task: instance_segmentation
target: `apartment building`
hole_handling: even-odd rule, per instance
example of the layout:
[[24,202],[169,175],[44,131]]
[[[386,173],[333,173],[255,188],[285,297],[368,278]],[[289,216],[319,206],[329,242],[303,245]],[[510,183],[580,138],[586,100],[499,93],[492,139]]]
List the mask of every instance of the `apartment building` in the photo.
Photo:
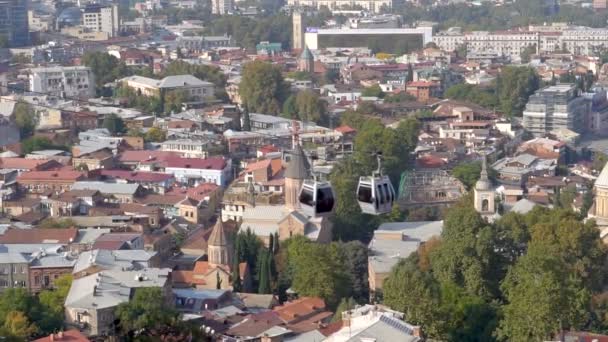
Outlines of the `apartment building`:
[[181,153],[184,157],[189,158],[207,158],[208,156],[209,143],[206,141],[186,139],[178,139],[174,140],[168,140],[162,143],[161,144],[161,151],[168,151]]
[[378,13],[383,9],[389,9],[393,7],[394,0],[373,0],[369,1],[357,0],[288,0],[288,5],[295,7],[305,7],[319,9],[325,7],[331,10],[336,10],[346,8],[356,8]]
[[211,1],[212,5],[212,13],[218,15],[223,15],[228,14],[234,9],[235,5],[233,0],[213,0]]
[[6,37],[11,47],[18,47],[27,45],[29,42],[29,33],[28,16],[27,12],[28,8],[28,0],[0,0],[0,36]]
[[433,42],[444,51],[453,51],[465,44],[469,53],[494,53],[513,58],[518,58],[523,50],[531,46],[535,46],[537,53],[548,52],[553,52],[557,50],[565,50],[576,55],[587,55],[603,47],[608,45],[608,29],[599,28],[577,27],[565,25],[553,25],[549,26],[530,26],[527,31],[497,31],[493,32],[483,31],[462,32],[456,27],[433,35]]
[[523,113],[523,125],[526,130],[537,136],[541,136],[545,133],[560,129],[567,129],[576,132],[581,133],[585,130],[587,118],[590,108],[589,102],[579,95],[576,85],[570,84],[560,84],[553,86],[549,86],[539,90],[530,97]]
[[70,66],[68,67],[58,66],[52,67],[43,67],[30,69],[29,82],[30,91],[37,93],[43,93],[65,98],[75,97],[80,98],[89,98],[95,96],[95,80],[93,72],[89,67],[79,66]]
[[164,96],[167,92],[174,91],[185,91],[193,101],[201,101],[214,96],[214,85],[210,82],[203,81],[191,75],[178,75],[166,77],[160,80],[139,76],[132,76],[121,79],[120,81],[123,85],[133,89],[143,96]]
[[92,32],[103,32],[107,34],[109,38],[117,36],[119,32],[119,24],[118,5],[103,6],[98,4],[89,4],[84,9],[82,15],[82,25]]

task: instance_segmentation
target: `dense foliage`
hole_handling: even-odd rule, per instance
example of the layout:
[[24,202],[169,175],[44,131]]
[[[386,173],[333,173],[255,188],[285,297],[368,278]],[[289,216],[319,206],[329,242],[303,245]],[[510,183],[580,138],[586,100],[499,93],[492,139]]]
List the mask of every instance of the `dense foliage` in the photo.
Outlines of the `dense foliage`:
[[405,313],[407,321],[424,326],[425,333],[432,338],[450,341],[530,341],[550,340],[561,330],[606,330],[606,307],[600,304],[605,284],[606,261],[607,251],[601,240],[594,222],[581,222],[575,213],[562,209],[551,210],[537,207],[525,215],[509,213],[493,224],[488,223],[479,216],[469,203],[464,201],[446,214],[441,239],[423,246],[417,253],[398,263],[384,283],[383,292],[384,303]]
[[6,288],[0,296],[0,335],[12,341],[25,341],[32,340],[32,336],[45,335],[62,329],[64,318],[64,311],[63,304],[71,286],[72,278],[69,274],[55,279],[54,282],[56,289],[52,290],[43,290],[36,296],[32,295],[24,288]]
[[244,105],[248,107],[249,112],[277,114],[280,113],[283,103],[288,95],[288,88],[282,77],[281,71],[278,67],[266,62],[258,61],[246,63],[243,68],[242,77],[239,87],[239,92]]
[[530,95],[540,88],[541,84],[540,78],[534,69],[530,67],[507,66],[502,69],[500,74],[491,86],[486,87],[464,84],[455,85],[446,90],[445,97],[450,99],[463,100],[471,102],[487,108],[494,108],[509,116],[521,116]]

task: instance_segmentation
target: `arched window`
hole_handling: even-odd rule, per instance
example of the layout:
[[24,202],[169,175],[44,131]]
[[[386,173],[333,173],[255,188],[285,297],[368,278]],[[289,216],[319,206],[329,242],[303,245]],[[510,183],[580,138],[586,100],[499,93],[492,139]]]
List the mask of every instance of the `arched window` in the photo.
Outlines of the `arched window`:
[[489,203],[488,199],[484,199],[483,201],[482,199],[482,210],[483,212],[487,212],[489,207]]

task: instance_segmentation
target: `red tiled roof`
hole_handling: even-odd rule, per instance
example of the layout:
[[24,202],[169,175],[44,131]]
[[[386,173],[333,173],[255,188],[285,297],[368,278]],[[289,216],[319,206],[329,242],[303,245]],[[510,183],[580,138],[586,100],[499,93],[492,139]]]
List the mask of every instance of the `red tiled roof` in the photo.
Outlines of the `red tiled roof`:
[[180,168],[204,169],[223,170],[226,166],[226,160],[221,157],[199,158],[192,158],[170,157],[165,160],[164,163],[165,167]]
[[123,248],[128,246],[126,242],[124,241],[95,241],[92,246],[92,249],[113,250],[118,250],[123,249]]
[[275,146],[271,145],[265,145],[258,148],[258,151],[263,153],[264,154],[274,152],[278,152],[279,150],[279,148]]
[[129,181],[136,182],[161,182],[166,181],[174,177],[170,174],[154,172],[131,171],[127,170],[101,170],[100,175],[108,177],[122,179]]
[[419,157],[421,158],[416,159],[416,166],[420,168],[440,168],[447,164],[446,163],[443,159],[442,159],[438,157],[430,155],[427,155],[423,156]]
[[47,243],[69,244],[75,240],[78,234],[78,229],[74,228],[67,228],[59,229],[51,228],[15,229],[7,229],[4,234],[0,235],[0,243],[7,244],[24,244]]
[[[14,157],[8,158],[0,158],[0,168],[5,169],[17,169],[34,170],[49,169],[45,166],[51,166],[46,164],[53,163],[49,160],[45,159],[30,159]],[[60,164],[53,160],[53,161],[56,166],[60,166]]]
[[306,316],[317,311],[321,311],[325,309],[325,303],[322,298],[314,297],[304,297],[290,302],[286,302],[282,305],[274,308],[273,311],[277,313],[282,319],[288,322],[293,320],[299,317]]
[[35,181],[37,180],[42,181],[49,180],[72,181],[77,181],[85,178],[85,173],[77,171],[70,171],[66,170],[61,172],[55,171],[31,171],[23,173],[18,176],[18,181],[30,180]]
[[120,154],[119,158],[118,158],[120,162],[129,162],[133,163],[136,162],[140,162],[162,161],[168,158],[173,157],[180,157],[182,154],[175,152],[168,151],[134,150],[127,150]]
[[265,169],[269,167],[271,163],[271,160],[267,159],[265,159],[252,163],[248,164],[246,169],[245,172],[251,172],[255,170],[261,169]]
[[217,184],[211,183],[202,183],[197,186],[193,188],[189,188],[187,191],[187,196],[198,201],[200,201],[204,200],[204,199],[215,191],[217,191],[219,187]]
[[356,131],[357,130],[347,125],[342,125],[336,128],[335,127],[335,132],[336,131],[340,133],[346,134],[351,133],[355,133]]
[[421,81],[411,81],[413,82],[408,82],[406,85],[410,87],[429,87],[438,86],[437,83],[433,82]]
[[75,329],[64,331],[58,333],[52,334],[48,336],[34,340],[32,342],[91,342],[88,338],[79,331]]

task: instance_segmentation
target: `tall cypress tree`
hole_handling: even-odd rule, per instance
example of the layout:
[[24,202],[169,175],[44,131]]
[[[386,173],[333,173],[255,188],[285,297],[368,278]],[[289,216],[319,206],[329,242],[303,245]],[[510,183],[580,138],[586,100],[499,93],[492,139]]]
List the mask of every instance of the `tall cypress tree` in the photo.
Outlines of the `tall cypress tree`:
[[216,272],[216,289],[221,289],[222,281],[220,278],[219,272]]
[[232,278],[232,282],[233,292],[241,292],[242,290],[242,285],[240,275],[240,269],[239,267],[240,261],[238,257],[238,251],[235,247],[235,251],[233,259],[232,272],[231,276]]
[[249,107],[245,106],[242,113],[243,118],[242,131],[251,131],[251,123],[248,108]]
[[268,294],[271,292],[271,288],[270,284],[271,280],[271,275],[268,261],[270,260],[269,251],[265,249],[260,249],[260,255],[258,259],[258,264],[260,265],[258,293],[263,294]]

